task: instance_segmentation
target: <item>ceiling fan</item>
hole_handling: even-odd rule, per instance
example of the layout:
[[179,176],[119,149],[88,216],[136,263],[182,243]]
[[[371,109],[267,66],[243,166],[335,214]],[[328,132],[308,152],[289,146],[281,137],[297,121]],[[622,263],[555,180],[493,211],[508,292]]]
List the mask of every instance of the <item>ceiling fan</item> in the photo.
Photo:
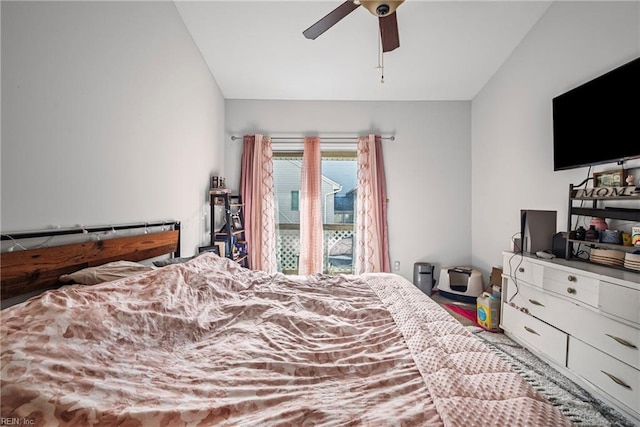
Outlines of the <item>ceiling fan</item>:
[[389,52],[399,47],[399,37],[396,12],[397,7],[405,1],[403,0],[397,1],[347,0],[324,17],[303,32],[304,36],[309,39],[315,39],[349,14],[361,5],[367,9],[374,15],[378,17],[382,44],[382,48],[383,52]]

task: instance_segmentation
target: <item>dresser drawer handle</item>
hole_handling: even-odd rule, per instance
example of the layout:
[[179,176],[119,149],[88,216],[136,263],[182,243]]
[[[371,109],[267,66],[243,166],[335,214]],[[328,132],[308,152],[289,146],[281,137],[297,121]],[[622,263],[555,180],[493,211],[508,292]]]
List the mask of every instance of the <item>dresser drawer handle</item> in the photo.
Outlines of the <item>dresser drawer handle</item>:
[[545,307],[544,304],[541,303],[535,300],[531,299],[529,299],[529,302],[534,305],[538,306]]
[[637,349],[637,346],[622,338],[614,336],[609,334],[604,334],[607,336],[613,339],[619,343],[623,345],[628,347]]
[[521,273],[524,273],[525,271],[526,270],[522,267],[521,267],[517,270]]
[[568,281],[571,282],[576,282],[577,280],[577,278],[575,276],[569,275],[567,278]]
[[613,375],[602,370],[600,371],[609,377],[609,378],[619,385],[628,389],[631,390],[632,388],[627,384],[623,381]]
[[571,287],[568,287],[567,290],[568,293],[571,294],[576,294],[576,289]]
[[539,336],[541,335],[534,330],[533,329],[526,326],[524,326],[524,329],[528,332]]

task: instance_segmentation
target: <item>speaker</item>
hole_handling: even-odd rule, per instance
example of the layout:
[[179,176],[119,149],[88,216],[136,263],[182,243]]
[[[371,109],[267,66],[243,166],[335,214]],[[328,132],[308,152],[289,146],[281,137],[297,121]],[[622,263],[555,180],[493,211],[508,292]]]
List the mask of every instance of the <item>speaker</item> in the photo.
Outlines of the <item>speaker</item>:
[[556,233],[556,225],[557,211],[527,210],[521,210],[521,231],[522,245],[521,252],[533,254],[539,251],[543,251],[551,249],[553,245],[553,237]]
[[422,292],[428,295],[432,295],[433,289],[433,285],[435,284],[435,280],[433,278],[433,273],[434,267],[429,263],[422,262],[414,264],[414,272],[413,281],[414,285],[418,287]]
[[569,253],[567,253],[567,248],[566,244],[567,238],[567,232],[560,232],[553,235],[552,246],[552,252],[556,257],[567,258],[572,254],[573,250],[573,243],[569,243],[569,247],[568,249]]

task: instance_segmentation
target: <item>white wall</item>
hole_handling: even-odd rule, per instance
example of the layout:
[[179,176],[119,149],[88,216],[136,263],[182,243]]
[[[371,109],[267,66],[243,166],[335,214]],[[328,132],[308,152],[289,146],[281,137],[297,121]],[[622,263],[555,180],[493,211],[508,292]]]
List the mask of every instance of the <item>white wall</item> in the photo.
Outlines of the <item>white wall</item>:
[[184,255],[193,254],[198,246],[206,241],[205,213],[210,175],[223,172],[224,99],[172,2],[6,2],[2,1],[2,115],[1,232],[47,228],[53,226],[100,225],[173,219],[183,221],[182,250]]
[[[414,262],[425,261],[440,266],[471,264],[487,274],[518,229],[519,209],[557,209],[559,230],[565,230],[568,185],[586,178],[587,168],[558,172],[552,170],[551,101],[552,97],[640,55],[640,4],[636,2],[555,2],[473,102],[399,102],[225,101],[171,2],[69,2],[2,2],[2,52],[1,231],[173,219],[183,221],[183,254],[189,254],[208,239],[205,216],[209,176],[225,174],[232,189],[238,186],[241,142],[230,142],[230,135],[260,132],[267,134],[395,134],[396,142],[384,142],[390,200],[389,213],[391,259],[401,261],[401,274],[411,279]],[[626,166],[640,168],[640,160]],[[604,165],[595,171],[614,168]]]
[[227,181],[231,188],[238,189],[242,141],[231,142],[230,136],[257,133],[274,136],[311,134],[332,135],[351,135],[375,133],[385,136],[395,135],[396,141],[382,143],[389,199],[388,214],[390,253],[391,261],[401,261],[400,274],[412,281],[414,262],[429,262],[439,267],[453,265],[468,265],[471,258],[471,249],[469,244],[471,211],[470,102],[341,102],[319,101],[258,101],[226,100],[226,143]]
[[[567,231],[568,184],[577,184],[587,177],[588,168],[554,172],[552,148],[552,98],[570,89],[631,60],[640,55],[640,3],[636,1],[612,2],[570,2],[560,1],[553,4],[507,61],[472,102],[472,233],[473,263],[487,272],[493,266],[501,266],[501,251],[509,249],[511,236],[519,230],[520,209],[556,210],[558,214],[557,231]],[[603,150],[614,141],[603,141],[600,147],[586,147],[576,140],[576,150],[596,149]],[[591,172],[618,169],[616,163],[594,167]],[[626,168],[640,167],[640,159],[625,163]]]

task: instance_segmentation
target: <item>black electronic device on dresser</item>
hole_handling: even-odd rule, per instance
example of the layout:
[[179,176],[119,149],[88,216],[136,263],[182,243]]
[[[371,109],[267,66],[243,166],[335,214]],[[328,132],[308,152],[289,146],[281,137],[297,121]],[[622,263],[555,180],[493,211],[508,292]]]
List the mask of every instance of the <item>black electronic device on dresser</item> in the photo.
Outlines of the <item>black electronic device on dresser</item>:
[[563,258],[567,258],[571,256],[573,251],[573,244],[571,243],[567,244],[567,240],[568,232],[560,232],[553,235],[552,246],[552,254],[557,257]]

